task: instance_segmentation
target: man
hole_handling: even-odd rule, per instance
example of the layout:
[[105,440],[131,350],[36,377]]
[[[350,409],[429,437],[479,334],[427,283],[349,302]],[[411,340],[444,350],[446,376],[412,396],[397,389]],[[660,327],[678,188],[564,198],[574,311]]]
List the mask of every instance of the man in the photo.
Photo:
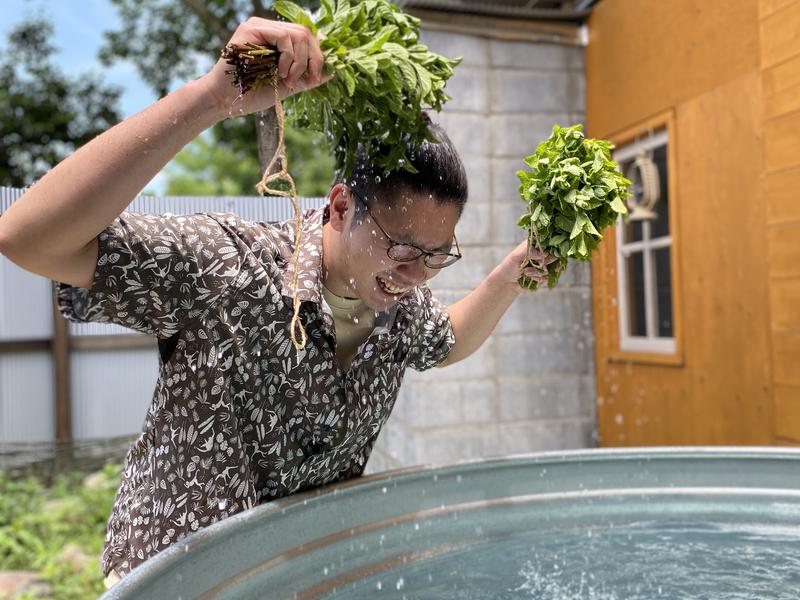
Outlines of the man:
[[[74,320],[114,322],[158,337],[161,371],[141,435],[130,450],[109,526],[101,564],[110,584],[153,555],[193,531],[265,501],[361,474],[380,429],[390,414],[405,368],[423,369],[459,361],[479,347],[520,292],[517,280],[526,245],[521,244],[469,295],[445,311],[424,283],[461,257],[454,231],[468,193],[463,166],[443,131],[431,126],[440,144],[427,143],[414,153],[415,176],[401,170],[388,176],[374,171],[367,156],[359,156],[353,177],[331,187],[327,208],[309,213],[304,220],[297,287],[294,279],[292,224],[253,223],[232,215],[138,215],[122,212],[140,190],[187,142],[235,109],[250,113],[271,105],[272,89],[238,96],[221,61],[208,73],[99,136],[53,169],[0,218],[0,250],[20,266],[59,282],[59,303],[63,313]],[[305,27],[253,18],[239,27],[230,42],[270,44],[280,48],[279,72],[283,97],[324,83],[319,43]],[[309,336],[305,349],[296,352],[289,339],[293,294],[302,299],[301,320]],[[543,273],[525,272],[543,281]]]

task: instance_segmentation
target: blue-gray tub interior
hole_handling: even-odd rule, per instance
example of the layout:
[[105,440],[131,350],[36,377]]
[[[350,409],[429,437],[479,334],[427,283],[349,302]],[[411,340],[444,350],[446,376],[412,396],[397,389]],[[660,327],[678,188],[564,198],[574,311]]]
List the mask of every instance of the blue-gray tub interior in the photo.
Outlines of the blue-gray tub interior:
[[179,542],[138,568],[102,598],[107,599],[200,599],[323,598],[369,578],[484,543],[528,531],[571,531],[643,522],[691,520],[695,522],[722,523],[754,522],[800,532],[800,450],[769,448],[664,448],[656,449],[590,450],[536,454],[435,468],[410,469],[369,477],[268,503],[222,521]]

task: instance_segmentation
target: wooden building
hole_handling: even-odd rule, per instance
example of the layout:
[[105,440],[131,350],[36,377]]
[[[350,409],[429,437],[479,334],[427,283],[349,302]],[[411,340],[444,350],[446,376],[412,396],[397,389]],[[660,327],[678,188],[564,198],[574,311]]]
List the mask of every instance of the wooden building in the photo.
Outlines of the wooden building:
[[614,140],[623,169],[641,155],[659,168],[661,197],[650,217],[634,220],[606,239],[593,265],[593,305],[596,348],[599,441],[602,446],[681,444],[800,444],[800,35],[800,0],[603,0],[596,5],[589,19],[589,42],[585,52],[588,134]]

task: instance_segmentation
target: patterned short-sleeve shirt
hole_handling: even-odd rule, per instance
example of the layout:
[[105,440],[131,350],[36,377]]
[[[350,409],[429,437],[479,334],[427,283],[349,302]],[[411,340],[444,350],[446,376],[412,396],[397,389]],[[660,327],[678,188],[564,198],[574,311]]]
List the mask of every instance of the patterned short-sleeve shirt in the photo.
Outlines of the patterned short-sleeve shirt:
[[335,357],[335,327],[321,295],[323,209],[310,212],[304,217],[298,291],[302,302],[300,315],[309,337],[305,348],[298,353],[291,344],[289,328],[292,317],[294,222],[274,223],[251,222],[231,214],[159,215],[124,213],[99,235],[99,256],[91,290],[58,284],[59,307],[72,320],[114,323],[158,337],[161,352],[159,376],[141,433],[127,455],[122,480],[108,524],[102,567],[122,575],[187,534],[260,503],[361,474],[380,430],[391,412],[406,367],[423,370],[442,362],[455,341],[447,313],[424,286],[416,289],[391,310],[377,315],[375,327],[345,373]]

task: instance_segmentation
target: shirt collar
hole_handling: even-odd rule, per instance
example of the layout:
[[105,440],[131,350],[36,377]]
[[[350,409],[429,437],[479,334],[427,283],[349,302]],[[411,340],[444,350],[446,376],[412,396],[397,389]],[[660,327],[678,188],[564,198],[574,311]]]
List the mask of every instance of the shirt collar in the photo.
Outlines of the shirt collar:
[[[301,246],[299,259],[298,296],[300,300],[313,302],[324,312],[324,304],[322,295],[323,247],[323,226],[328,220],[328,205],[305,213],[301,227]],[[386,332],[396,329],[401,322],[412,321],[418,317],[421,304],[420,296],[422,291],[417,287],[414,292],[403,298],[392,308],[376,317],[375,326]],[[282,275],[283,290],[281,295],[292,298],[294,293],[294,262],[291,254],[294,250],[294,246],[290,244],[286,249],[287,266]],[[285,223],[289,228],[291,237],[294,237],[294,220],[290,220]]]

